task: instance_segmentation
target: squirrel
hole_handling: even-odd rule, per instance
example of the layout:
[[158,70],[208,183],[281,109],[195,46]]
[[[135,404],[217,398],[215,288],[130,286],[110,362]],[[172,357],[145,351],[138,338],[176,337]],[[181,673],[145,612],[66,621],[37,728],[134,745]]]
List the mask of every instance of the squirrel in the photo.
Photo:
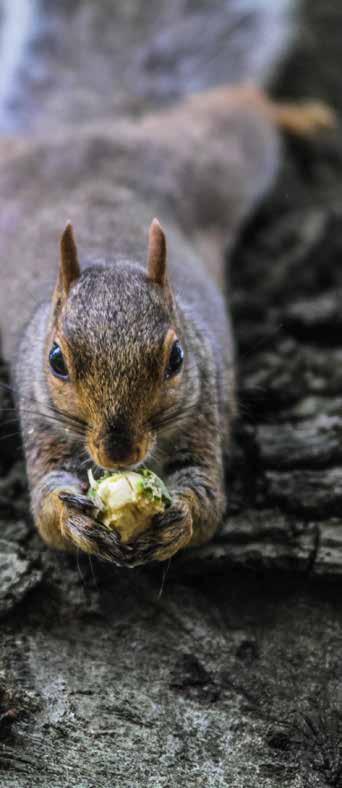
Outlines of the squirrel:
[[[224,282],[224,251],[233,244],[240,226],[276,178],[281,146],[279,128],[306,135],[333,124],[332,113],[322,105],[276,105],[259,88],[248,85],[222,86],[187,98],[178,104],[131,121],[92,123],[77,130],[64,128],[44,139],[18,140],[7,146],[0,162],[3,202],[1,214],[1,275],[0,314],[4,355],[11,363],[20,418],[34,521],[44,541],[53,548],[65,550],[80,549],[123,567],[169,559],[181,549],[209,541],[221,523],[226,508],[225,457],[230,454],[231,430],[236,411],[234,344]],[[169,487],[173,502],[136,541],[124,545],[115,531],[108,532],[95,520],[94,505],[85,493],[88,467],[110,470],[136,467],[143,463],[161,477]],[[61,235],[58,267],[55,263],[60,216],[72,216]]]

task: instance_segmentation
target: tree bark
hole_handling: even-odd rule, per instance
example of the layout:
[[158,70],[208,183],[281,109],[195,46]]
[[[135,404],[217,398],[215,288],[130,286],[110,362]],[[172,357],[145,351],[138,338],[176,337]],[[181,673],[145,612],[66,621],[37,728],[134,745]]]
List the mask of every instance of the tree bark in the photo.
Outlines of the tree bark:
[[[211,544],[185,553],[168,565],[122,572],[80,556],[56,555],[42,544],[30,525],[23,461],[18,452],[17,425],[9,423],[10,391],[1,388],[0,538],[0,783],[8,788],[114,788],[199,786],[239,788],[342,788],[341,650],[342,646],[342,614],[339,579],[342,572],[342,414],[342,347],[340,297],[342,289],[341,142],[338,133],[309,143],[285,142],[283,168],[274,192],[244,230],[230,262],[232,302],[239,351],[240,413],[227,480],[230,505],[221,531]],[[303,39],[279,77],[277,93],[290,95],[294,77],[307,95],[340,101],[335,74],[340,73],[341,53],[334,44],[342,13],[338,3],[308,3]],[[1,366],[1,379],[7,384],[6,370]]]

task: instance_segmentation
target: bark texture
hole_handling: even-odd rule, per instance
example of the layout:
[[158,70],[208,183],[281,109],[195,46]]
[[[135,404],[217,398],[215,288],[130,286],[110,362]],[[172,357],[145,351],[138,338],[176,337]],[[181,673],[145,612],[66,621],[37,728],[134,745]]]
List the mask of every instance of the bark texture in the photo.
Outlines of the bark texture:
[[[41,544],[29,521],[24,473],[8,388],[0,388],[1,427],[0,484],[0,783],[8,788],[142,788],[176,788],[186,786],[244,788],[341,788],[342,784],[342,615],[341,594],[342,554],[342,345],[340,300],[342,291],[342,144],[339,132],[312,144],[285,142],[284,165],[275,190],[246,228],[232,258],[230,272],[234,316],[239,346],[241,422],[236,431],[235,452],[228,478],[230,503],[224,528],[212,544],[182,556],[168,566],[122,572],[75,556],[55,555]],[[342,20],[340,2],[308,2],[306,20],[297,50],[279,76],[276,92],[291,95],[295,90],[339,104],[341,52],[335,43]],[[1,379],[6,383],[6,370],[1,366]]]

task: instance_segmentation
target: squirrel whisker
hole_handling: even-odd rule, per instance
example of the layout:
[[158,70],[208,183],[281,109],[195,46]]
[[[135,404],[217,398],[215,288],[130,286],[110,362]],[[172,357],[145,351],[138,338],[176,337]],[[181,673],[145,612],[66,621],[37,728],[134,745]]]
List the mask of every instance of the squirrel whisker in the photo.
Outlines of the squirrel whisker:
[[0,388],[2,388],[9,391],[13,394],[15,393],[15,388],[9,384],[6,384],[2,382],[0,384]]
[[4,435],[0,435],[0,441],[6,440],[10,438],[20,436],[22,431],[18,430],[14,432],[9,434]]
[[62,417],[63,420],[67,419],[70,425],[72,423],[81,428],[86,432],[87,427],[87,423],[82,419],[74,415],[71,415],[67,412],[61,409],[57,409],[52,405],[47,405],[47,408],[58,417]]
[[[68,426],[74,434],[81,437],[85,437],[85,430],[81,430],[78,426],[72,423],[68,418],[61,416],[59,417],[50,415],[39,411],[35,411],[27,409],[21,408],[21,412],[31,415],[38,418],[52,422],[56,422],[62,425],[63,427]],[[19,413],[17,417],[13,416],[13,418],[4,420],[2,423],[3,424],[17,423],[19,419]],[[7,409],[1,412],[10,412],[15,413],[15,408]]]
[[150,453],[149,460],[153,460],[151,461],[162,465],[165,460],[166,455],[167,456],[165,451],[164,451],[156,445],[155,445],[151,451]]
[[[26,409],[21,407],[20,411],[27,414],[44,418],[50,420],[59,421],[64,427],[66,420],[69,427],[73,428],[73,430],[83,437],[85,436],[87,427],[86,422],[75,416],[73,416],[61,410],[56,409],[51,405],[46,405],[47,409],[56,415],[53,416],[49,415],[39,410]],[[19,416],[18,409],[14,406],[6,408],[0,410],[1,413],[12,412],[18,414],[17,417],[19,420]],[[15,392],[13,387],[7,384],[0,383],[0,387],[14,394]],[[22,398],[32,402],[31,398],[22,396]]]
[[188,408],[175,408],[168,411],[162,412],[153,417],[149,422],[149,427],[154,431],[162,431],[171,425],[177,426],[186,421],[188,417],[194,411],[192,406]]

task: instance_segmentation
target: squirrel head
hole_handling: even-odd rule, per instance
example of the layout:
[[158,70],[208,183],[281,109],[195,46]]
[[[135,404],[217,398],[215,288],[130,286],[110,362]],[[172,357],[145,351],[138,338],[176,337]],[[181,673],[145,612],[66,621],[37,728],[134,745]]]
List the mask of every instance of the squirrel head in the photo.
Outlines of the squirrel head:
[[111,469],[139,464],[149,455],[155,444],[158,431],[166,429],[182,410],[186,394],[182,387],[183,369],[183,337],[167,273],[167,255],[165,234],[156,218],[150,226],[147,266],[145,270],[137,263],[118,260],[109,265],[92,265],[81,272],[72,226],[68,224],[62,236],[59,273],[53,299],[52,311],[45,351],[45,364],[50,398],[54,407],[66,417],[66,424],[77,425],[91,459],[102,468]]

